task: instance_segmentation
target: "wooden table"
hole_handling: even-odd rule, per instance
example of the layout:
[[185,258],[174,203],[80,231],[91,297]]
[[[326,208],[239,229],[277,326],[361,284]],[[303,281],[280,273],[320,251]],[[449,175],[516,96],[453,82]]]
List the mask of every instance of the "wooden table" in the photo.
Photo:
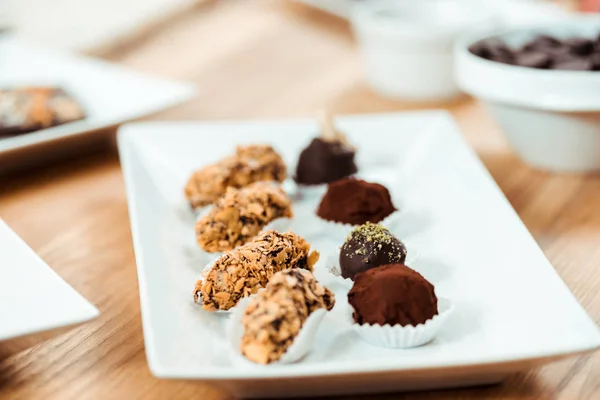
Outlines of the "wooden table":
[[[229,395],[200,382],[156,380],[149,372],[144,351],[135,264],[122,176],[116,152],[112,150],[0,181],[0,214],[57,272],[102,311],[99,318],[0,361],[0,398],[20,399],[151,398],[223,400]],[[321,107],[334,105],[335,113],[365,113],[414,109],[418,106],[385,100],[370,92],[362,82],[358,57],[348,26],[344,22],[290,2],[244,0],[201,7],[140,40],[104,55],[109,59],[137,70],[197,82],[200,93],[195,101],[158,115],[153,119],[187,120],[309,116]],[[450,110],[498,183],[563,279],[595,321],[600,322],[600,180],[592,177],[552,175],[530,169],[512,154],[494,123],[473,100],[466,98],[444,105],[426,105]],[[380,399],[423,398],[536,398],[600,399],[600,354],[595,353],[519,374],[498,386],[428,393],[388,395]]]

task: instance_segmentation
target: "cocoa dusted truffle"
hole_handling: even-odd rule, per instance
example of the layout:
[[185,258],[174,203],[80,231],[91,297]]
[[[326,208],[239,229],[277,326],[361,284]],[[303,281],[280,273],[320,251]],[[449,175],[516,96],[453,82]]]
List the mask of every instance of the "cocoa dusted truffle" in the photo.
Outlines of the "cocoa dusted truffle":
[[354,310],[353,317],[355,322],[360,324],[399,325],[405,326],[410,325],[414,326],[424,323],[438,314],[437,300],[433,285],[417,272],[402,264],[389,264],[360,273],[356,276],[353,287],[348,294],[348,301]]
[[342,247],[340,253],[339,261],[342,277],[354,280],[356,274],[377,267],[388,264],[404,263],[407,254],[407,250],[403,243],[391,234],[389,230],[380,225],[368,222],[354,229],[348,237]]
[[378,223],[391,214],[396,210],[392,202],[390,194],[387,188],[382,185],[352,178],[345,178],[329,184],[326,192],[321,201],[317,210],[317,215],[323,219],[330,221],[354,225],[361,225],[367,222]]
[[355,153],[355,149],[349,144],[345,135],[335,129],[331,120],[325,113],[322,117],[322,136],[317,138],[313,139],[309,146],[302,151],[299,158],[297,166],[295,179],[297,183],[305,185],[311,185],[324,184],[352,175],[357,172],[357,167],[354,161]]

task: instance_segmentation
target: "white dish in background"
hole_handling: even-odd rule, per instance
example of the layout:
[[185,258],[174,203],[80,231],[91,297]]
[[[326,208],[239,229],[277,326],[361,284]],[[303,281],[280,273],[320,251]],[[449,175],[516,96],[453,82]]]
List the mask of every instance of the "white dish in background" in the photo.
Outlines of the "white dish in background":
[[61,125],[27,134],[9,137],[0,137],[0,161],[3,154],[54,141],[71,136],[79,135],[141,117],[175,105],[191,98],[196,90],[190,85],[147,76],[109,63],[80,56],[57,52],[29,43],[11,35],[3,34],[0,38],[0,88],[24,85],[55,85],[63,88],[82,104],[88,116],[83,120]]
[[[511,26],[519,25],[542,21],[556,18],[564,15],[565,11],[555,4],[550,3],[546,1],[534,0],[505,0],[501,1],[493,0],[482,0],[478,3],[483,3],[491,9],[498,13],[507,17]],[[344,19],[349,19],[351,15],[353,6],[357,4],[380,1],[381,0],[296,0],[298,1]],[[399,1],[413,1],[411,0],[396,0]]]
[[475,30],[487,29],[499,23],[497,16],[487,7],[479,2],[460,0],[444,0],[410,1],[389,0],[357,3],[350,17],[360,51],[362,55],[366,80],[373,90],[384,96],[396,99],[416,101],[440,101],[452,99],[461,93],[453,78],[453,47],[456,40],[464,33]]
[[377,94],[394,99],[413,101],[447,101],[459,95],[460,91],[454,79],[453,62],[453,47],[457,39],[466,33],[484,30],[488,32],[495,28],[520,25],[540,21],[555,20],[564,16],[565,12],[555,5],[545,3],[503,0],[432,0],[424,1],[402,0],[304,0],[305,3],[350,20],[363,61],[365,81]]
[[0,341],[11,339],[26,335],[82,323],[98,316],[98,310],[64,281],[38,256],[0,219]]
[[[290,397],[383,392],[450,387],[499,382],[509,374],[567,356],[594,350],[600,346],[600,330],[566,287],[475,154],[469,148],[450,116],[443,112],[421,112],[415,113],[348,116],[337,118],[338,126],[358,148],[357,160],[360,169],[386,168],[397,172],[389,183],[393,195],[402,194],[402,203],[411,214],[399,238],[418,237],[421,254],[413,266],[435,285],[437,293],[453,300],[455,311],[430,345],[407,350],[390,350],[374,347],[361,340],[351,329],[341,331],[335,308],[325,318],[316,338],[316,348],[300,363],[278,366],[246,366],[235,363],[227,354],[229,349],[225,333],[226,315],[202,312],[192,302],[192,288],[202,266],[190,261],[185,249],[193,239],[193,218],[187,222],[171,199],[182,193],[180,183],[166,179],[164,164],[168,163],[175,181],[182,181],[194,169],[228,155],[236,144],[271,143],[291,166],[295,164],[298,154],[318,129],[315,120],[190,123],[141,123],[122,126],[118,139],[127,192],[137,264],[146,351],[149,367],[155,376],[163,378],[200,379],[222,386],[240,397]],[[332,243],[311,237],[310,243],[318,249],[326,249]],[[320,264],[318,278],[333,289]],[[293,230],[301,234],[304,216],[300,215]],[[385,167],[379,160],[392,160]]]
[[596,37],[600,31],[600,18],[592,16],[575,18],[569,21],[527,28],[521,28],[491,35],[475,35],[462,39],[455,48],[457,82],[464,91],[482,100],[491,112],[506,135],[509,142],[517,153],[528,163],[538,168],[555,171],[575,172],[600,171],[600,71],[578,71],[544,70],[514,66],[487,60],[470,53],[469,47],[476,42],[486,39],[501,39],[513,47],[523,44],[537,34],[547,34],[559,37],[581,36]]

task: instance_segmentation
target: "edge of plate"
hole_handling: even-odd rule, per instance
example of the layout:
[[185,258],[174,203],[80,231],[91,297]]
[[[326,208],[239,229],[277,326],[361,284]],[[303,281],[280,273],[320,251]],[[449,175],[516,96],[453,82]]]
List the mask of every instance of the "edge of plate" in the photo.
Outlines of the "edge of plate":
[[14,332],[9,335],[1,337],[0,341],[7,341],[23,337],[52,331],[75,326],[91,320],[98,317],[100,313],[96,306],[89,301],[75,289],[58,274],[13,230],[10,227],[1,217],[0,220],[0,229],[6,229],[16,242],[18,242],[29,250],[29,254],[49,270],[57,280],[62,281],[74,294],[78,296],[81,303],[85,305],[86,310],[79,316],[75,318],[71,318],[68,322],[51,324],[31,330],[24,331],[24,330]]

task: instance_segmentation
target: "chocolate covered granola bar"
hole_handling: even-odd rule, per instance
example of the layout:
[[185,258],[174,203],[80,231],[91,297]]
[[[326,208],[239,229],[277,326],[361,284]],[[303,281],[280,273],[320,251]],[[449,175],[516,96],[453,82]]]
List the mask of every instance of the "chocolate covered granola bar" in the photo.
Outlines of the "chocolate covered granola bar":
[[217,252],[230,250],[249,241],[254,237],[270,222],[278,218],[293,216],[290,200],[280,188],[269,182],[257,182],[240,189],[228,188],[224,196],[218,200],[210,212],[198,220],[196,224],[196,238],[200,247],[207,252]]
[[197,281],[194,290],[194,301],[201,304],[204,309],[209,311],[222,310],[227,310],[235,306],[241,298],[255,293],[261,288],[265,287],[270,278],[276,273],[284,269],[297,268],[311,270],[314,264],[318,261],[319,253],[315,251],[310,252],[310,244],[301,237],[291,232],[283,233],[271,230],[262,233],[252,241],[231,251],[227,252],[216,260],[213,267],[203,279]]
[[286,168],[281,156],[269,145],[250,145],[248,146],[238,146],[234,155],[229,156],[214,164],[205,167],[195,172],[188,181],[185,190],[186,197],[193,209],[211,204],[223,195],[228,187],[240,188],[258,181],[269,181],[282,182],[286,177]]
[[78,102],[60,88],[44,87],[27,87],[21,88],[0,90],[0,136],[23,134],[78,120],[85,118],[85,112]]
[[242,322],[244,330],[240,346],[243,355],[250,360],[262,364],[267,364],[279,360],[291,345],[299,333],[304,323],[314,311],[321,308],[331,310],[335,303],[334,294],[326,288],[320,285],[312,274],[308,271],[297,269],[292,269],[276,273],[266,286],[265,290],[259,293],[250,303],[245,311]]

